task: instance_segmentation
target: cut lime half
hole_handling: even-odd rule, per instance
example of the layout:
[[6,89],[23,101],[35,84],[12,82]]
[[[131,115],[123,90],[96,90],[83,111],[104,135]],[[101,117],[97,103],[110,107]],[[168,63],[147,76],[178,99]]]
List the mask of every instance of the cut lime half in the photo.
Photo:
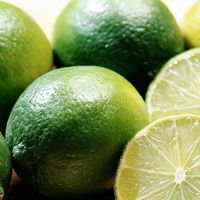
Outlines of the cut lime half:
[[200,48],[195,48],[197,49],[192,49],[185,52],[173,58],[168,62],[166,64],[149,87],[148,90],[146,99],[150,121],[152,121],[161,117],[173,114],[189,113],[200,114]]
[[200,196],[200,116],[191,114],[184,114],[180,115],[177,115],[165,117],[155,121],[137,134],[129,143],[126,148],[122,157],[118,171],[115,185],[116,199],[119,200],[199,200]]

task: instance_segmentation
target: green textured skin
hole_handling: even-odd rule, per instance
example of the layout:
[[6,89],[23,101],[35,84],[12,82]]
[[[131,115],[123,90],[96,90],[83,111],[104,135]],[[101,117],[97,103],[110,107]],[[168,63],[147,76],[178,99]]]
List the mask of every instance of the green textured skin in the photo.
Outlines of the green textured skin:
[[0,134],[0,197],[3,196],[7,189],[9,185],[11,177],[12,166],[11,161],[11,154],[7,145],[6,144],[5,140],[1,133]]
[[48,196],[65,199],[86,198],[92,197],[111,188],[114,175],[121,152],[127,142],[134,134],[148,123],[147,112],[145,104],[142,98],[132,85],[120,75],[108,69],[102,67],[82,66],[57,69],[44,75],[32,83],[19,98],[14,107],[9,118],[6,131],[6,140],[12,152],[14,160],[14,167],[18,173],[28,185],[39,193]]
[[42,31],[34,21],[26,14],[21,10],[9,4],[0,1],[0,89],[1,93],[0,104],[0,127],[4,127],[8,116],[15,102],[23,90],[34,80],[41,75],[51,70],[52,68],[52,54],[50,45],[46,37]]
[[83,0],[71,0],[69,4],[63,11],[58,18],[54,29],[53,46],[56,65],[59,67],[77,65],[97,65],[104,66],[120,73],[132,83],[142,93],[146,92],[146,87],[163,64],[170,58],[176,54],[184,50],[184,43],[178,27],[172,15],[163,3],[159,0]]

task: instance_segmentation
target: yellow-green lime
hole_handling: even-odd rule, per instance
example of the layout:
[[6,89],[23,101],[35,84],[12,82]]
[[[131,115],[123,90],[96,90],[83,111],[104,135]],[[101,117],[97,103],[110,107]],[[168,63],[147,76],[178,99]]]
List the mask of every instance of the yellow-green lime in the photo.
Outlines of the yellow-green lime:
[[200,115],[184,114],[182,115],[177,115],[165,117],[155,121],[137,134],[129,143],[126,148],[122,157],[117,174],[115,186],[116,200],[194,200],[198,200],[200,195],[200,147]]
[[77,199],[90,198],[95,199],[95,196],[112,188],[113,180],[119,157],[125,145],[134,135],[139,130],[148,124],[147,110],[144,102],[139,94],[131,84],[119,74],[103,67],[84,66],[57,69],[44,75],[32,83],[19,98],[14,107],[9,118],[6,131],[6,140],[12,152],[14,167],[22,180],[37,192],[49,197],[53,197],[57,199]]
[[10,182],[11,176],[12,167],[11,160],[11,154],[7,145],[6,144],[5,140],[2,134],[0,132],[0,200],[2,200],[8,188]]
[[174,18],[166,6],[159,0],[80,0],[71,0],[65,9],[61,13],[56,22],[54,30],[53,47],[56,65],[59,67],[77,65],[97,65],[104,66],[119,73],[132,83],[140,93],[145,94],[147,86],[154,76],[168,59],[177,54],[183,51],[184,47],[183,39],[178,26]]
[[185,36],[187,42],[189,47],[200,47],[200,1],[198,0],[197,0],[195,4],[189,9],[184,18],[182,26],[183,35]]
[[159,118],[163,116],[166,116],[171,114],[190,113],[200,114],[200,53],[200,48],[195,48],[197,49],[192,49],[185,52],[175,57],[168,61],[160,72],[155,79],[148,88],[146,100],[150,119],[151,121]]
[[28,15],[18,8],[2,1],[0,1],[0,89],[1,93],[0,104],[0,128],[4,127],[8,116],[16,100],[24,89],[36,78],[52,69],[52,54],[50,45],[46,37],[42,31],[34,21]]

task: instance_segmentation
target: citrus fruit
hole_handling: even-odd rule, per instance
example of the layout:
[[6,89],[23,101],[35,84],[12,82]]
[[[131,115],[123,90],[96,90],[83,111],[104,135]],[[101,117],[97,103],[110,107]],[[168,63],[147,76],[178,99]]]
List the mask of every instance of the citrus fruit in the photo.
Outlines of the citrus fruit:
[[16,100],[24,89],[35,79],[39,76],[49,71],[52,67],[52,54],[51,50],[50,45],[46,37],[42,31],[34,21],[26,14],[18,8],[7,3],[0,1],[0,68],[0,89],[1,93],[0,104],[0,127],[6,124],[5,123],[12,107]]
[[180,200],[187,199],[198,200],[200,193],[200,184],[199,180],[200,166],[200,158],[199,160],[200,151],[199,147],[200,143],[200,115],[184,114],[182,115],[164,117],[155,121],[137,134],[129,143],[126,148],[121,161],[117,175],[115,188],[117,200],[153,200],[157,199]]
[[112,182],[119,157],[126,143],[134,134],[148,123],[147,110],[144,101],[132,85],[124,78],[111,70],[101,67],[83,66],[58,69],[50,72],[33,82],[22,94],[16,103],[12,111],[7,124],[6,133],[6,140],[12,152],[14,167],[21,178],[26,183],[37,192],[50,197],[67,199],[86,198],[92,197],[111,188]]
[[149,114],[149,117],[151,121],[167,115],[174,114],[189,113],[200,114],[200,107],[199,103],[200,99],[200,87],[199,89],[200,81],[200,49],[196,48],[197,49],[192,49],[185,52],[175,57],[170,60],[166,64],[149,87],[147,94],[146,100]]
[[184,35],[189,47],[200,47],[200,1],[197,1],[188,11],[184,17],[183,23],[182,26],[183,35]]
[[184,44],[182,36],[178,27],[172,15],[163,3],[159,0],[101,0],[72,0],[61,13],[56,22],[54,30],[53,43],[53,47],[56,65],[59,67],[75,65],[99,65],[104,66],[118,72],[131,82],[141,94],[144,94],[147,85],[154,75],[167,60],[184,49]]
[[11,162],[11,154],[7,145],[6,144],[5,140],[1,133],[0,134],[0,200],[2,200],[7,189],[11,178],[11,171],[12,167]]

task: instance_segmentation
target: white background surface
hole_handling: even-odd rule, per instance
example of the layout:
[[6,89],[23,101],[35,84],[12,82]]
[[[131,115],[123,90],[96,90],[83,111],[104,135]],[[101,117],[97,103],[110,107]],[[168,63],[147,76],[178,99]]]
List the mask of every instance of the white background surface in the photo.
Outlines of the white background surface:
[[[68,0],[5,0],[5,2],[7,2],[11,3],[20,7],[35,19],[40,26],[44,31],[51,42],[53,26],[56,19],[58,15],[64,7],[70,1]],[[198,0],[162,0],[169,8],[174,15],[177,20],[178,23],[181,24],[184,15],[187,9]]]

